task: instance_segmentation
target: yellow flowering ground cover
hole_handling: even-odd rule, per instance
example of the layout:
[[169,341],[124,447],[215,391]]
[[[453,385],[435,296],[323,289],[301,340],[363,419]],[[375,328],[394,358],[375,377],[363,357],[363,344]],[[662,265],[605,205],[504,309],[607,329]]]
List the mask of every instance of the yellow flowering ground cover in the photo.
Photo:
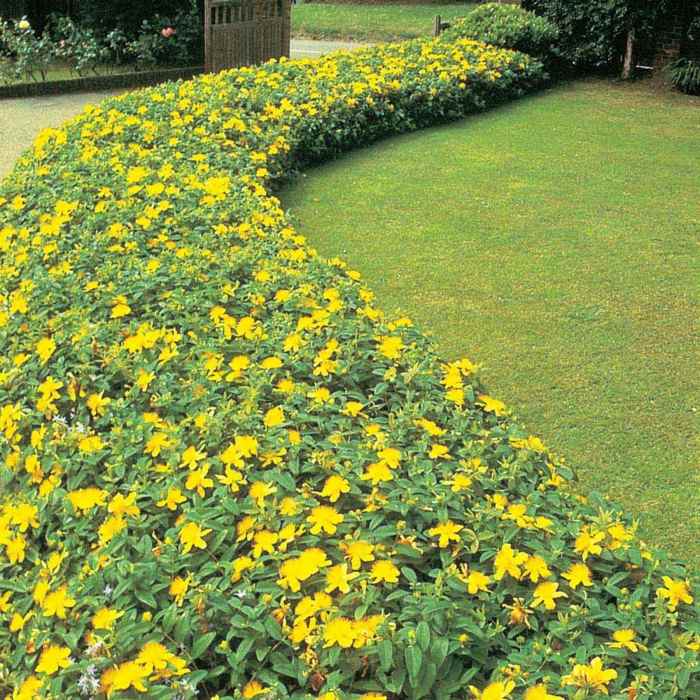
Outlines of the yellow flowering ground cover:
[[543,81],[542,65],[522,54],[459,39],[413,41],[308,61],[285,61],[142,91],[107,101],[57,130],[45,130],[0,189],[0,694],[7,698],[318,698],[325,700],[420,698],[697,698],[700,629],[695,590],[687,572],[639,542],[628,519],[605,502],[586,502],[569,491],[570,471],[538,440],[511,422],[506,405],[484,392],[472,361],[441,363],[429,341],[406,319],[385,319],[355,272],[338,260],[321,260],[289,224],[270,187],[302,165],[387,134],[454,118],[530,91]]

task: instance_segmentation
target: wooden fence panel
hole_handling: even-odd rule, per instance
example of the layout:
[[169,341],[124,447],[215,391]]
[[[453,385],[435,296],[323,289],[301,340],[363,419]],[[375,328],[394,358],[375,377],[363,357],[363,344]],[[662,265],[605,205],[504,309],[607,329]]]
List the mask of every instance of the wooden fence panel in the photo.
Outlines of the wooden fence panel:
[[272,58],[289,57],[290,53],[291,19],[291,0],[205,0],[205,65],[207,72],[216,72],[230,68],[261,63]]

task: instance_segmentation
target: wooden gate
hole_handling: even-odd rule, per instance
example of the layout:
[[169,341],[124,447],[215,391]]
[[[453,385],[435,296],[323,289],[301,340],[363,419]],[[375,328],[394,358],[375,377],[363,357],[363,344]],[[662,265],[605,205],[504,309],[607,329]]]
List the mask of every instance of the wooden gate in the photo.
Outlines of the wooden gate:
[[290,57],[291,11],[291,0],[205,0],[205,68],[208,73],[241,66],[261,63],[272,58]]

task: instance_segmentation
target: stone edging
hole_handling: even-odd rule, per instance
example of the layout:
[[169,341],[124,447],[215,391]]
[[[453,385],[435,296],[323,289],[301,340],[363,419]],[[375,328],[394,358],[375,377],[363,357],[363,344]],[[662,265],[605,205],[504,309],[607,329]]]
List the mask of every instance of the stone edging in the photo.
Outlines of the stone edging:
[[204,67],[198,67],[167,69],[100,76],[93,76],[64,80],[17,84],[17,85],[0,86],[0,99],[18,98],[92,91],[149,86],[172,80],[188,79],[204,72]]

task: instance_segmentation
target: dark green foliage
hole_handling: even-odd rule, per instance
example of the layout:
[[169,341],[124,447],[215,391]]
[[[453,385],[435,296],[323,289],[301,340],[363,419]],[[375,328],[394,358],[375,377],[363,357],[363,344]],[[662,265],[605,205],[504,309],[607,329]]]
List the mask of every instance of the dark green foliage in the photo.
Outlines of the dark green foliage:
[[461,37],[475,39],[500,47],[514,49],[539,57],[550,57],[558,35],[556,26],[547,19],[515,6],[487,3],[474,9],[462,19],[456,21],[445,34],[449,41]]
[[658,42],[659,35],[674,17],[679,17],[684,35],[681,39],[682,51],[692,44],[694,28],[700,21],[700,2],[693,0],[678,3],[671,0],[524,0],[525,7],[550,20],[559,30],[559,47],[561,55],[571,64],[582,69],[615,67],[620,63],[629,31],[634,28],[637,48],[653,52]]
[[524,6],[551,21],[559,29],[559,41],[560,51],[567,61],[575,66],[583,68],[597,68],[611,65],[617,62],[622,52],[622,40],[628,24],[628,0],[525,0]]
[[678,89],[688,94],[695,95],[700,95],[700,61],[687,58],[681,58],[669,65],[668,72],[672,84]]
[[[194,0],[141,0],[137,2],[131,0],[92,0],[80,2],[79,20],[99,33],[104,34],[118,27],[134,39],[139,33],[143,21],[152,19],[156,16],[173,17],[179,12],[188,12]],[[195,1],[200,11],[203,11],[203,0]]]

